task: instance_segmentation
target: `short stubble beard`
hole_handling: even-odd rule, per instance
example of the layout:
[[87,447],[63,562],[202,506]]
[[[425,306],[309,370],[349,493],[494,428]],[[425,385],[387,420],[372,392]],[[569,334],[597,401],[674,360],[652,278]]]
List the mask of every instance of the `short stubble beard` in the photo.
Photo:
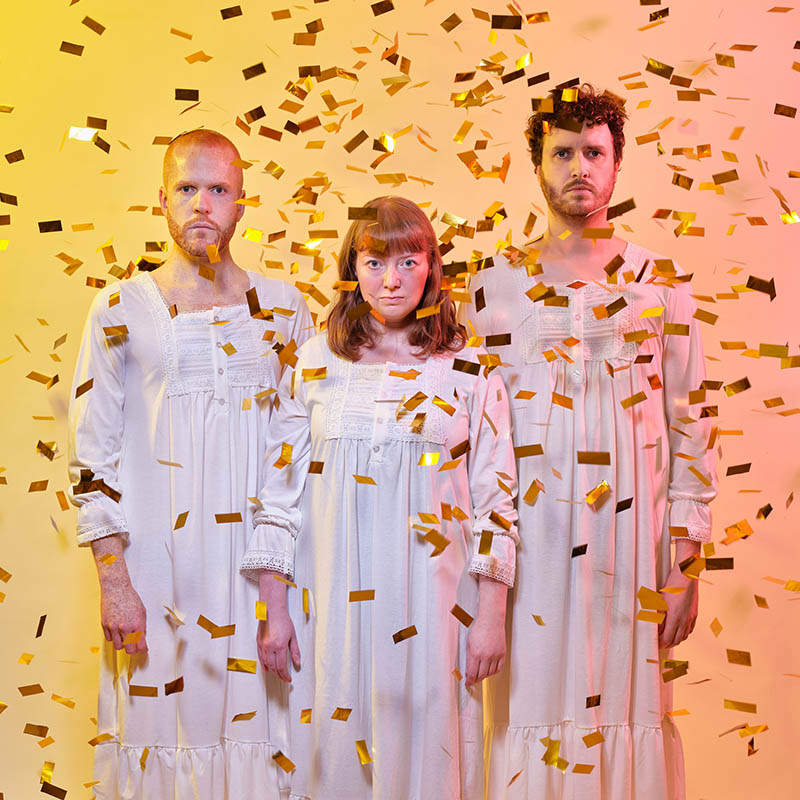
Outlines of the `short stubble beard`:
[[[208,258],[207,245],[192,240],[189,233],[185,229],[198,222],[196,221],[188,223],[182,227],[178,225],[168,212],[165,213],[170,235],[179,248],[191,256],[198,258]],[[233,236],[237,222],[233,222],[225,229],[221,230],[211,222],[204,223],[213,226],[217,235],[216,245],[219,256],[223,254]]]

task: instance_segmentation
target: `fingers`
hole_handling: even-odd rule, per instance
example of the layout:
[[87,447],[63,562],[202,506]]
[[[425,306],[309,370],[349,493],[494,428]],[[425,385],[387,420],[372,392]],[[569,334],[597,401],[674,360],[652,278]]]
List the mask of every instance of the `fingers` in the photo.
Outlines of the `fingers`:
[[123,635],[119,628],[115,626],[110,628],[110,632],[111,636],[110,640],[112,643],[115,650],[119,650],[123,649]]
[[468,687],[472,685],[476,682],[479,665],[479,661],[468,649],[465,676],[465,685]]
[[301,656],[298,642],[296,636],[293,635],[290,641],[289,646],[292,662],[296,670],[299,670],[301,666]]
[[107,641],[111,642],[112,640],[111,632],[107,626],[103,625],[102,628],[105,638]]
[[283,647],[279,651],[275,653],[275,664],[277,676],[283,681],[289,683],[291,682],[291,676],[288,669],[288,655],[287,648]]

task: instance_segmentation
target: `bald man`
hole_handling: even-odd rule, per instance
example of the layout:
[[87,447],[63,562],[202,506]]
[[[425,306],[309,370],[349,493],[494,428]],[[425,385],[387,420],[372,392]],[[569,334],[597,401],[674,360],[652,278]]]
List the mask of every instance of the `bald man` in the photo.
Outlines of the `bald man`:
[[228,246],[244,210],[243,176],[236,147],[218,132],[198,130],[176,137],[166,152],[159,198],[174,245],[162,266],[101,290],[90,308],[77,365],[70,411],[71,500],[78,508],[78,543],[93,550],[99,578],[101,624],[106,640],[101,663],[94,790],[98,798],[279,798],[288,796],[288,776],[279,752],[286,749],[286,688],[276,676],[262,672],[256,650],[258,588],[238,572],[252,525],[253,502],[263,481],[262,460],[274,393],[284,367],[314,330],[305,302],[293,287],[237,267]]

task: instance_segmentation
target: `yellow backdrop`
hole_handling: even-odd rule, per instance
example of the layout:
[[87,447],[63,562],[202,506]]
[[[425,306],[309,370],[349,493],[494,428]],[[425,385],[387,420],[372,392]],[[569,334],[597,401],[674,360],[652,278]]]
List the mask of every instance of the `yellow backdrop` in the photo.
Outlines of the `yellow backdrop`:
[[[543,228],[542,203],[521,133],[533,98],[560,82],[580,77],[628,98],[628,143],[615,201],[635,198],[636,209],[615,220],[622,235],[671,257],[692,273],[701,307],[719,318],[704,325],[709,378],[727,384],[748,377],[749,390],[709,393],[718,402],[720,494],[714,505],[716,557],[734,558],[734,570],[703,572],[698,630],[675,656],[689,662],[688,673],[676,680],[675,713],[685,742],[689,798],[767,798],[793,794],[800,683],[797,505],[792,504],[800,407],[797,262],[800,161],[794,104],[800,95],[798,10],[761,3],[611,0],[595,5],[569,0],[538,6],[476,0],[477,7],[448,0],[335,0],[283,6],[273,0],[244,0],[237,6],[182,0],[110,4],[94,0],[8,3],[0,27],[0,286],[3,300],[0,507],[0,616],[3,634],[0,682],[1,797],[37,797],[42,774],[72,797],[89,797],[99,641],[98,592],[90,555],[74,546],[74,511],[64,509],[66,408],[82,323],[98,281],[112,281],[141,256],[156,258],[168,232],[162,218],[154,214],[165,138],[201,125],[226,132],[252,165],[245,173],[247,196],[253,198],[232,248],[239,263],[302,285],[312,311],[323,314],[333,278],[336,238],[313,241],[308,230],[345,231],[348,208],[379,194],[402,193],[436,213],[436,233],[446,232],[445,213],[472,227],[501,210],[493,229],[454,237],[450,258],[492,253],[506,241],[519,245]],[[749,652],[751,667],[729,661],[728,649]],[[773,280],[777,296],[771,298],[751,279]],[[726,701],[754,704],[755,714],[726,708]]]

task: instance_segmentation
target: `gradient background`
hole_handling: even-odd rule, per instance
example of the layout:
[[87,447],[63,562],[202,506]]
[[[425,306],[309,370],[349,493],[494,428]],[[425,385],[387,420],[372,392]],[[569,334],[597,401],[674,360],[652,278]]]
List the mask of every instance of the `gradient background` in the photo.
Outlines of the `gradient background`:
[[[799,370],[777,357],[759,356],[760,344],[787,345],[790,356],[800,352],[797,318],[800,294],[795,278],[799,225],[784,224],[776,191],[798,212],[799,120],[774,114],[775,104],[796,105],[800,95],[799,11],[765,3],[677,2],[643,6],[632,0],[590,4],[568,0],[520,9],[525,13],[549,10],[550,21],[495,32],[465,4],[442,0],[395,0],[395,10],[375,16],[367,0],[339,0],[291,5],[243,0],[241,16],[223,20],[220,2],[116,3],[35,0],[6,7],[0,32],[0,155],[23,149],[24,161],[0,160],[0,193],[17,196],[17,206],[0,201],[0,295],[3,303],[0,367],[2,377],[0,542],[2,646],[0,658],[0,743],[4,757],[0,791],[5,799],[37,797],[43,762],[55,762],[52,782],[74,797],[89,797],[97,672],[98,590],[91,558],[74,544],[74,511],[62,511],[55,492],[68,489],[64,454],[69,390],[82,325],[94,292],[86,277],[115,279],[108,270],[140,259],[149,243],[168,239],[165,221],[154,214],[164,146],[152,142],[204,124],[228,134],[253,166],[244,173],[247,196],[260,195],[262,206],[247,209],[239,229],[262,232],[261,243],[237,237],[231,246],[238,263],[290,281],[314,282],[330,298],[336,239],[318,245],[326,272],[314,272],[312,257],[295,251],[309,241],[308,228],[347,229],[347,209],[382,193],[404,194],[440,216],[447,212],[475,224],[496,200],[508,213],[491,232],[456,238],[448,259],[492,254],[503,240],[522,245],[529,211],[538,214],[534,235],[544,227],[543,204],[521,134],[533,97],[575,76],[620,93],[629,101],[628,141],[614,203],[634,196],[637,208],[615,221],[622,235],[671,257],[694,275],[694,291],[714,298],[699,305],[720,317],[715,325],[703,325],[710,379],[731,382],[748,376],[752,388],[739,394],[709,393],[709,402],[718,402],[720,494],[714,505],[716,556],[734,556],[735,570],[704,573],[697,630],[675,657],[689,660],[689,673],[673,683],[687,763],[689,799],[785,797],[796,791],[794,756],[800,704],[800,595],[788,581],[799,578],[798,503],[790,504],[798,476]],[[310,80],[302,109],[280,109],[285,100],[301,101],[283,88],[309,65],[352,71],[359,79]],[[704,92],[698,101],[679,100],[675,84],[645,69],[650,58],[666,63]],[[477,159],[487,172],[510,156],[507,179],[473,177],[457,154],[471,151],[478,140],[487,140]],[[71,126],[86,126],[87,114],[109,121],[101,136],[111,151],[65,137]],[[455,83],[454,76],[495,60],[508,74],[530,52],[525,77],[503,84],[496,72],[478,70],[471,80]],[[384,81],[404,76],[399,67],[380,57],[398,35],[398,54],[409,60],[409,81],[392,95]],[[258,135],[261,124],[277,130],[319,115],[321,126],[274,140]],[[390,157],[372,169],[375,138],[407,128]],[[479,106],[456,108],[451,96],[487,81],[492,85]],[[697,214],[691,231],[676,237],[677,219],[654,220],[658,208]],[[776,280],[777,298],[741,290],[749,275]],[[725,528],[745,519],[755,529],[752,537],[722,546]],[[724,732],[743,723],[770,727],[755,737],[756,754],[747,756],[748,737]],[[47,725],[54,742],[45,747],[22,730],[27,723]],[[265,113],[247,136],[234,122],[259,105]],[[752,667],[729,664],[725,648],[751,651]],[[317,180],[315,205],[293,195],[309,177]],[[312,45],[293,43],[318,18],[324,27]],[[724,709],[724,699],[757,703],[757,715]],[[478,11],[509,15],[513,6],[476,0]],[[61,379],[50,389],[25,377],[31,370]],[[712,175],[736,168],[739,180],[714,187]],[[175,100],[175,89],[198,89],[199,104]],[[349,155],[342,146],[363,129],[369,138]],[[38,440],[56,444],[52,463],[35,450]],[[261,61],[267,72],[246,81],[241,70]],[[37,222],[61,220],[62,232],[40,233]],[[689,191],[671,183],[676,170],[694,180]],[[81,57],[60,51],[62,40],[85,46]],[[439,24],[455,11],[463,22],[449,33]],[[59,252],[84,262],[70,277]],[[750,472],[726,477],[727,467],[751,462]],[[16,687],[37,683],[45,692],[25,697]],[[453,139],[465,120],[474,123],[461,144]],[[638,145],[635,138],[657,130],[659,142]],[[551,79],[528,88],[526,78],[547,72]],[[81,22],[88,16],[106,28],[100,35]],[[278,179],[264,169],[272,160],[285,170]],[[115,261],[107,263],[100,248],[112,242]],[[341,105],[330,111],[321,94],[328,91]],[[52,694],[73,699],[74,709],[51,700]],[[662,23],[650,27],[650,14],[667,11]],[[767,502],[774,508],[765,521],[755,517]],[[29,492],[31,482],[49,480],[46,490]],[[40,616],[47,614],[43,636],[34,638]],[[289,8],[290,17],[275,20],[271,12]],[[780,396],[784,403],[768,409],[763,401]],[[709,627],[716,617],[723,628],[716,638]],[[380,183],[386,173],[400,173],[395,182]],[[266,269],[264,261],[282,262],[282,270]],[[318,299],[309,300],[312,312],[324,312]],[[753,595],[765,597],[769,608],[758,608]],[[202,50],[211,60],[186,61]],[[738,349],[722,349],[730,341],[746,343]],[[270,245],[268,235],[286,231]]]

